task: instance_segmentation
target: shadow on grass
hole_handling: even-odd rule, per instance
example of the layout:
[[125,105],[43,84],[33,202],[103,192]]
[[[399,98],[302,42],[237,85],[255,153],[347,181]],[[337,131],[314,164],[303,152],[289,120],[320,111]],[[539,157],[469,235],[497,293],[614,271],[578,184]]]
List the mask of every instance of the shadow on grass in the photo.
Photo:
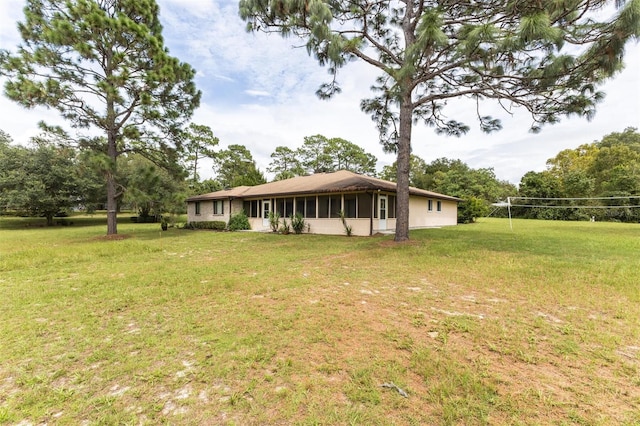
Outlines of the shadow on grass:
[[0,216],[0,229],[14,230],[29,229],[58,229],[62,227],[67,227],[72,226],[77,227],[96,226],[103,225],[106,227],[107,221],[105,216],[95,215],[97,216],[75,216],[55,218],[52,226],[48,226],[45,218],[33,217]]

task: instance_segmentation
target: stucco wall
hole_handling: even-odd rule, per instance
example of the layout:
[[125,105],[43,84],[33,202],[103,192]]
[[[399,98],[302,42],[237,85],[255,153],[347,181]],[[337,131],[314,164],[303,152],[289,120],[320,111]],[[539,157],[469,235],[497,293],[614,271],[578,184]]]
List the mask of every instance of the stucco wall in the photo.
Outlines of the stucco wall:
[[[310,233],[320,234],[341,235],[346,235],[345,230],[340,219],[332,218],[324,218],[322,219],[305,219],[305,223],[310,225]],[[368,236],[370,224],[368,219],[359,219],[351,218],[347,220],[347,224],[352,226],[352,235],[363,236]],[[261,231],[270,231],[270,226],[263,226],[263,220],[260,218],[249,218],[252,230]],[[304,233],[308,233],[306,227]],[[290,223],[289,218],[286,223]],[[282,218],[279,222],[282,223]]]
[[437,211],[437,199],[432,199],[433,211],[428,211],[428,198],[418,197],[410,197],[409,214],[409,227],[413,228],[430,227],[449,226],[457,224],[457,203],[453,201],[441,200],[442,211]]

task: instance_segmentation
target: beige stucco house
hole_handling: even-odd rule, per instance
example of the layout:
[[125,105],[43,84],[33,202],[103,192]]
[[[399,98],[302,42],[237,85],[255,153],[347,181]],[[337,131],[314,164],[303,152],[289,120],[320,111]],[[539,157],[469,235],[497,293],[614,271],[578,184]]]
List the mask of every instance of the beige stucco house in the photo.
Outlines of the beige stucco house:
[[[255,186],[243,186],[195,196],[188,198],[188,221],[228,221],[230,216],[244,210],[249,219],[252,230],[263,231],[269,230],[269,212],[277,212],[283,219],[299,212],[304,216],[312,234],[345,234],[339,211],[343,210],[354,235],[366,236],[395,229],[396,221],[396,183],[341,170],[336,172],[296,177]],[[410,187],[409,223],[410,229],[456,225],[458,198]]]

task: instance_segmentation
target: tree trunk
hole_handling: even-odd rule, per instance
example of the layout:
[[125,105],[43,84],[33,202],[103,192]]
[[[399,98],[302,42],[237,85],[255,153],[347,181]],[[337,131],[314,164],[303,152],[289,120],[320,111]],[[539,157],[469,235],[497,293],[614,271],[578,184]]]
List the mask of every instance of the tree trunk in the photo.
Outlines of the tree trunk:
[[117,155],[116,136],[112,132],[108,132],[108,154],[110,161],[109,168],[106,174],[107,198],[107,235],[113,235],[117,234],[117,191],[115,178],[116,172],[116,163]]
[[46,213],[46,222],[47,226],[53,226],[53,214]]
[[411,143],[412,121],[412,113],[411,90],[405,90],[407,93],[402,94],[402,99],[400,107],[399,126],[399,133],[397,149],[397,210],[396,223],[395,242],[401,242],[409,239],[409,185],[410,163]]

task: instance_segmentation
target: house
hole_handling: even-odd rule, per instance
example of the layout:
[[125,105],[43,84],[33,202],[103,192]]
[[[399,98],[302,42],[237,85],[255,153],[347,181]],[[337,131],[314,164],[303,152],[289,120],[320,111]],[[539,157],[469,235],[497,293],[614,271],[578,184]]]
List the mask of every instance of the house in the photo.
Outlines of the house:
[[[269,212],[276,212],[284,219],[299,212],[304,216],[312,234],[345,234],[339,212],[344,211],[347,222],[352,228],[353,235],[366,236],[396,228],[396,183],[341,170],[333,173],[321,173],[308,176],[301,176],[254,186],[242,186],[188,198],[188,221],[228,221],[231,215],[244,211],[248,217],[252,230],[269,230]],[[409,228],[417,228],[456,225],[458,198],[411,187],[409,207]]]

